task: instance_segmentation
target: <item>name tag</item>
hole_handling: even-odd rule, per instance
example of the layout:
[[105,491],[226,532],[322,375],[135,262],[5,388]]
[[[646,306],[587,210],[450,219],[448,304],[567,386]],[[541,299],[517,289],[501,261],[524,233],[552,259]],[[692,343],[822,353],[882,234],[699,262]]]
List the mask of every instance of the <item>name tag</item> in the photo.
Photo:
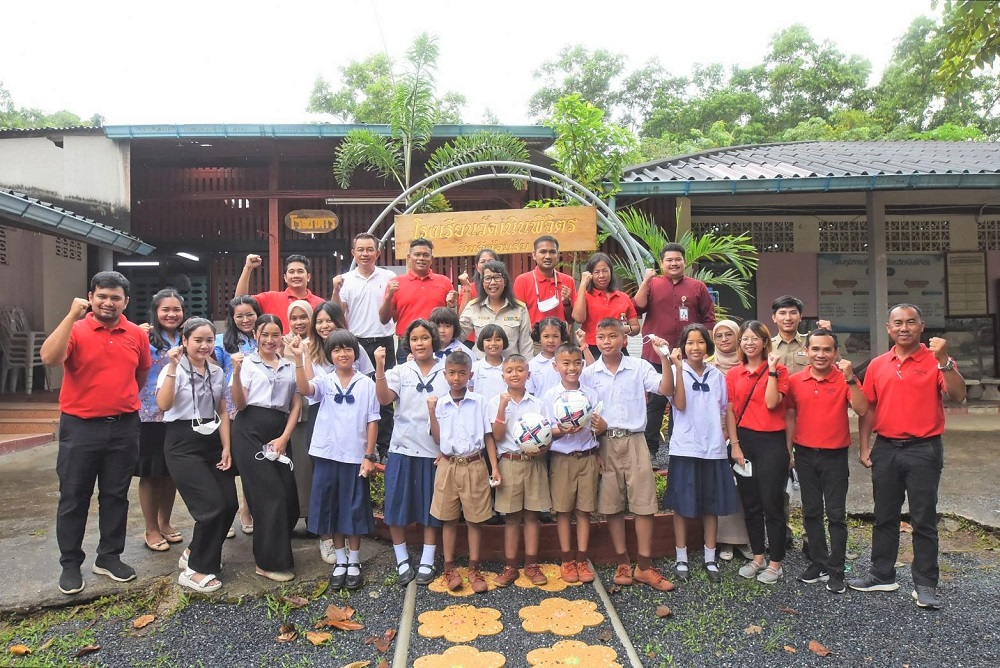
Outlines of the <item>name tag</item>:
[[683,306],[679,308],[679,320],[684,321],[689,321],[689,309]]

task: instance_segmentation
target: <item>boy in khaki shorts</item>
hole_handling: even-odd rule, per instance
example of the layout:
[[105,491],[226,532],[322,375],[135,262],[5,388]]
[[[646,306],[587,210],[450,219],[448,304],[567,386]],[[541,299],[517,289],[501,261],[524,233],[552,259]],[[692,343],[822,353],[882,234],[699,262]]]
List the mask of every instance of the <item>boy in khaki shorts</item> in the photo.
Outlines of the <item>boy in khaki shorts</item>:
[[486,410],[486,401],[482,395],[466,390],[471,376],[472,359],[463,351],[455,351],[446,357],[444,375],[451,391],[440,398],[432,396],[427,400],[432,438],[441,448],[441,456],[437,459],[433,494],[430,511],[433,516],[443,522],[442,539],[445,564],[444,580],[449,590],[459,590],[463,582],[454,564],[459,515],[464,513],[468,534],[469,556],[469,582],[475,593],[487,592],[488,586],[479,569],[481,523],[492,517],[489,475],[484,457],[488,455],[496,485],[500,480],[495,444]]
[[[549,480],[552,493],[552,510],[557,513],[557,530],[562,554],[561,577],[566,582],[594,582],[595,575],[589,564],[588,552],[590,514],[597,511],[598,483],[603,461],[600,456],[596,435],[603,433],[607,426],[602,417],[594,413],[589,426],[561,427],[555,418],[554,403],[563,392],[577,390],[584,393],[593,407],[600,403],[597,394],[592,388],[580,385],[580,377],[584,368],[583,351],[573,344],[562,344],[555,352],[553,364],[560,377],[560,383],[547,390],[543,397],[546,416],[552,425],[554,440],[550,450]],[[577,551],[574,557],[572,550],[572,514],[576,512]]]
[[518,578],[517,560],[522,517],[525,547],[524,574],[536,585],[545,585],[548,579],[540,571],[537,561],[539,545],[539,512],[550,508],[549,482],[544,449],[535,454],[523,453],[506,427],[508,422],[512,424],[528,413],[544,415],[544,408],[540,400],[525,390],[530,373],[528,360],[519,354],[507,356],[502,365],[502,375],[509,390],[488,400],[487,415],[493,420],[492,433],[497,446],[502,484],[496,489],[495,510],[506,514],[504,538],[505,566],[495,580],[500,587],[507,587]]
[[[660,374],[644,359],[622,355],[625,338],[623,322],[614,318],[604,318],[597,325],[596,339],[602,357],[582,372],[581,383],[594,389],[604,408],[603,416],[607,428],[600,438],[600,453],[604,463],[598,497],[598,512],[606,515],[618,565],[614,579],[616,585],[630,585],[637,581],[661,591],[671,591],[675,586],[652,567],[651,560],[653,523],[652,517],[657,508],[654,474],[644,436],[646,424],[645,391],[668,396],[673,388],[671,374]],[[634,513],[638,555],[637,565],[633,573],[625,539],[625,508]],[[670,368],[669,359],[658,349],[667,342],[657,337],[651,337],[654,349],[661,358],[664,368]]]

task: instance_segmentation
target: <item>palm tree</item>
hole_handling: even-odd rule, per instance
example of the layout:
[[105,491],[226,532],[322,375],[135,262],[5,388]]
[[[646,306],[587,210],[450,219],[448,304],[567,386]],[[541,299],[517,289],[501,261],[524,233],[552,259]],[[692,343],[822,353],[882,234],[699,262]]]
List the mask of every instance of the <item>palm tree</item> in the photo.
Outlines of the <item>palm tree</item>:
[[[337,149],[333,171],[340,188],[348,188],[354,172],[364,167],[387,179],[393,179],[403,192],[410,187],[414,156],[426,150],[432,136],[434,124],[440,105],[435,93],[435,76],[438,54],[437,39],[425,33],[418,36],[406,54],[407,69],[394,85],[389,116],[390,134],[386,136],[367,128],[350,131]],[[428,175],[449,167],[473,162],[489,160],[531,161],[523,141],[505,133],[483,131],[458,137],[434,151],[427,162]],[[420,211],[448,211],[451,205],[439,194],[421,204]],[[413,193],[413,201],[422,199],[433,187]],[[466,174],[460,170],[442,181],[455,181]],[[514,182],[520,188],[526,187],[526,182]]]

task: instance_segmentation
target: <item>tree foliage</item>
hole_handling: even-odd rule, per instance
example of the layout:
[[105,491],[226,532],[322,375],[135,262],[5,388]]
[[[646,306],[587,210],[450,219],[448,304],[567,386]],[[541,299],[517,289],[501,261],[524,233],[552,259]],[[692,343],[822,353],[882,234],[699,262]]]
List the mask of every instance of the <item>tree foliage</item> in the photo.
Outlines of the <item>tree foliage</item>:
[[944,0],[944,32],[947,40],[940,47],[938,76],[945,86],[950,90],[973,77],[978,70],[992,67],[1000,56],[1000,3],[980,0]]
[[34,128],[57,127],[102,126],[105,119],[97,113],[90,120],[84,120],[74,113],[65,110],[61,110],[50,114],[34,108],[18,107],[15,103],[11,94],[0,80],[0,128]]

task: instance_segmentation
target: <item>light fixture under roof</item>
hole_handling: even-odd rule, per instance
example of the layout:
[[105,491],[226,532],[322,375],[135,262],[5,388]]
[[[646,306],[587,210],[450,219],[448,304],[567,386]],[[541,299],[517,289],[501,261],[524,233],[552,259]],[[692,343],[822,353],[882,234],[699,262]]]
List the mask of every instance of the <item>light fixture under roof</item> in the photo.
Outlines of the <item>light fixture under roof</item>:
[[176,255],[185,259],[187,259],[195,262],[199,261],[199,257],[190,253],[184,252],[177,252]]
[[149,261],[131,261],[125,260],[117,262],[117,266],[122,267],[155,267],[160,265],[160,262],[155,260]]

